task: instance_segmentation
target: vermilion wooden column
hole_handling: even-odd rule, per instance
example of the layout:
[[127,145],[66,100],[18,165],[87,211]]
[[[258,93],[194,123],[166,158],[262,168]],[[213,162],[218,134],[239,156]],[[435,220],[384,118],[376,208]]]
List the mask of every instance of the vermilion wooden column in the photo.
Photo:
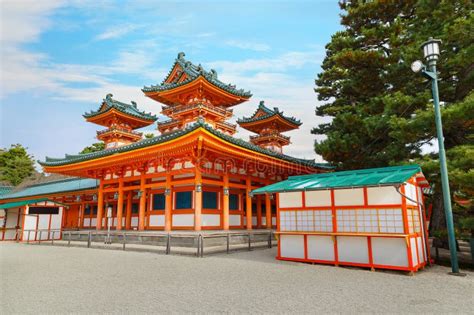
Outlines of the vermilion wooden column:
[[261,196],[259,195],[256,196],[257,210],[257,228],[261,228],[262,218],[262,213]]
[[[195,171],[195,203],[194,205],[195,209],[194,228],[197,232],[201,230],[201,223],[202,203],[202,181],[201,170],[199,169],[199,165],[196,164]],[[198,191],[198,189],[201,190],[201,191]]]
[[164,230],[167,231],[171,231],[172,225],[172,200],[171,179],[171,175],[167,172],[166,178],[165,199],[165,225]]
[[145,170],[141,170],[140,189],[141,193],[139,207],[139,225],[138,229],[140,230],[144,230],[145,228],[145,209],[146,201],[145,180]]
[[223,220],[222,224],[223,226],[223,230],[229,230],[229,177],[227,173],[225,173],[223,177]]
[[80,208],[79,225],[78,227],[81,228],[83,228],[84,220],[85,203],[85,195],[83,195],[82,198],[82,200]]
[[131,224],[132,206],[132,198],[133,194],[132,191],[129,191],[127,197],[126,216],[126,229],[129,230],[131,229]]
[[271,205],[271,201],[270,196],[269,194],[265,194],[265,201],[266,219],[266,227],[267,229],[271,229],[272,228],[272,224]]
[[116,229],[118,230],[122,230],[123,207],[123,179],[124,181],[123,177],[120,177],[119,180],[118,196],[117,207],[117,224]]
[[102,229],[103,208],[103,196],[104,198],[103,189],[103,183],[101,178],[100,181],[98,192],[98,199],[97,210],[96,225],[96,229],[98,230]]
[[252,229],[252,200],[250,196],[251,188],[251,178],[248,176],[246,180],[246,197],[245,195],[246,201],[246,207],[247,229],[250,230]]

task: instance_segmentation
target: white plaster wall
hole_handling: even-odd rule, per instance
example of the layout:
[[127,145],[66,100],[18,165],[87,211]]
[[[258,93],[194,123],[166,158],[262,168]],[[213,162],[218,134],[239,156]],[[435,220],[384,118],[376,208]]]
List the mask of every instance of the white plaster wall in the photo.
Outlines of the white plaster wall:
[[257,217],[252,217],[252,225],[257,225]]
[[90,227],[90,218],[85,218],[83,222],[83,226],[86,227]]
[[163,215],[150,215],[149,221],[149,225],[152,226],[164,226],[165,224],[165,216]]
[[172,217],[172,225],[176,227],[190,227],[194,226],[194,214],[174,214]]
[[[23,240],[28,240],[28,231],[26,230],[36,230],[36,227],[37,219],[36,215],[25,215],[25,218],[23,228],[24,231],[23,236]],[[30,240],[34,240],[35,236],[35,235],[34,231],[31,231],[30,234]]]
[[[409,197],[414,200],[418,199],[417,198],[416,191],[416,186],[413,185],[409,183],[406,183],[405,188],[405,195]],[[412,205],[416,205],[416,203],[407,199],[407,204]]]
[[138,217],[132,217],[131,220],[131,226],[133,227],[137,227],[138,225]]
[[339,261],[343,262],[362,263],[369,263],[367,239],[368,238],[364,237],[337,236],[338,255]]
[[308,259],[320,260],[331,261],[335,261],[334,252],[334,243],[331,236],[307,236],[308,255]]
[[7,211],[6,228],[14,228],[17,226],[18,220],[18,216],[19,210],[17,209],[8,209]]
[[365,204],[364,203],[364,198],[363,189],[361,188],[358,188],[354,189],[338,189],[334,190],[335,201],[335,205],[338,206],[361,205]]
[[305,194],[305,203],[306,207],[314,207],[331,206],[331,192],[328,190],[323,190],[321,191],[306,191]]
[[272,217],[272,224],[274,227],[277,223],[277,221],[276,217]]
[[282,208],[302,207],[303,206],[302,199],[302,193],[300,192],[287,192],[285,193],[279,193],[279,207]]
[[368,205],[374,205],[401,204],[402,201],[401,196],[396,190],[394,186],[388,186],[384,187],[373,187],[367,188],[368,198]]
[[418,259],[416,245],[416,238],[410,238],[410,243],[411,251],[413,266],[419,265],[417,264],[419,263]]
[[[18,214],[19,210],[17,208],[15,209],[8,209],[4,212],[6,212],[6,218],[5,227],[8,228],[12,229],[16,228],[18,220]],[[14,239],[16,235],[16,231],[14,230],[6,230],[4,235],[4,239],[9,240]]]
[[262,216],[261,223],[263,226],[266,226],[266,217],[264,216]]
[[241,216],[239,215],[229,215],[229,225],[232,226],[240,226],[241,224]]
[[50,215],[48,214],[43,214],[38,216],[38,225],[37,227],[39,230],[44,229],[48,229],[49,225]]
[[201,222],[202,226],[220,226],[220,215],[216,214],[202,214],[201,217]]
[[281,257],[290,258],[304,258],[304,236],[300,235],[280,235],[280,253]]
[[401,238],[394,238],[372,237],[371,241],[372,247],[372,255],[374,264],[381,265],[408,267],[408,261],[406,243],[405,239]]
[[419,254],[420,262],[422,263],[426,262],[425,261],[423,253],[424,247],[422,243],[422,239],[421,237],[417,237],[418,250]]
[[91,218],[90,226],[96,226],[97,220],[96,218]]

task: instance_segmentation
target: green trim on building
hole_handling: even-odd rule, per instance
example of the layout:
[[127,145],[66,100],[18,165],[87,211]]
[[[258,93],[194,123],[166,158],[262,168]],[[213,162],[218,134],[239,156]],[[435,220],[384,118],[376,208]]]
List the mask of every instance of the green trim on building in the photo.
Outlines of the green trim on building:
[[[189,83],[201,77],[205,78],[208,82],[217,87],[236,96],[243,97],[247,98],[252,96],[251,91],[245,91],[242,89],[237,89],[234,85],[230,84],[226,84],[219,80],[218,80],[216,71],[212,69],[209,71],[204,70],[201,64],[197,66],[190,62],[184,59],[185,54],[182,52],[178,54],[178,55],[173,66],[168,74],[161,84],[158,85],[146,86],[141,90],[144,92],[154,92],[170,90]],[[181,82],[177,83],[166,83],[167,78],[168,79],[177,63],[188,77],[187,79]]]
[[371,186],[389,186],[402,184],[416,174],[422,171],[420,165],[406,165],[402,166],[397,166],[378,168],[355,170],[337,172],[314,174],[289,177],[287,180],[253,190],[251,194],[260,194],[282,192],[302,191],[311,190],[325,190],[333,188],[351,188]]
[[72,179],[67,179],[33,185],[28,186],[21,190],[14,192],[8,194],[0,195],[0,200],[20,198],[37,196],[50,194],[57,193],[77,191],[92,189],[96,189],[99,185],[98,180],[94,179],[84,178],[70,178]]
[[[273,110],[265,106],[264,101],[260,101],[258,109],[257,109],[251,117],[244,117],[237,120],[237,123],[247,123],[264,120],[272,117],[276,115],[280,116],[282,119],[288,122],[297,126],[299,126],[302,124],[300,120],[298,120],[294,117],[289,117],[284,115],[283,111],[281,111],[276,107],[275,106]],[[259,110],[263,111],[267,114],[259,117],[255,117]]]
[[[132,104],[128,104],[112,99],[113,95],[111,94],[107,94],[105,99],[103,99],[103,102],[98,110],[83,114],[83,117],[87,118],[91,118],[97,116],[106,112],[110,110],[115,109],[120,112],[126,115],[153,122],[157,120],[157,116],[150,113],[146,113],[138,110],[136,103],[132,101]],[[105,108],[102,107],[105,105]]]
[[317,169],[333,169],[333,167],[326,163],[317,163],[313,160],[301,159],[296,158],[269,150],[260,147],[243,140],[237,139],[214,129],[203,121],[201,118],[198,121],[185,129],[169,133],[152,138],[143,140],[127,145],[116,148],[103,150],[101,151],[84,154],[72,155],[68,155],[64,158],[52,158],[46,157],[45,161],[38,161],[39,164],[43,166],[58,166],[72,164],[80,162],[87,161],[120,153],[127,152],[137,149],[147,147],[158,144],[167,142],[185,135],[200,128],[204,129],[223,140],[241,147],[279,159],[288,162]]

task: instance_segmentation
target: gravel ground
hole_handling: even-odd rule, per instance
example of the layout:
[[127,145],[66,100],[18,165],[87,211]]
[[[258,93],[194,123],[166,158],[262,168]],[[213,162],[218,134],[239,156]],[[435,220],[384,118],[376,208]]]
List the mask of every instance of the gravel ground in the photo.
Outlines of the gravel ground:
[[0,314],[25,313],[219,313],[453,313],[474,313],[474,273],[468,272],[468,277],[456,277],[447,275],[449,268],[437,266],[424,270],[411,277],[405,273],[380,271],[372,272],[362,269],[315,265],[278,261],[274,259],[276,249],[267,249],[209,256],[199,259],[195,257],[138,252],[67,247],[40,246],[10,243],[2,243],[0,247],[1,278]]

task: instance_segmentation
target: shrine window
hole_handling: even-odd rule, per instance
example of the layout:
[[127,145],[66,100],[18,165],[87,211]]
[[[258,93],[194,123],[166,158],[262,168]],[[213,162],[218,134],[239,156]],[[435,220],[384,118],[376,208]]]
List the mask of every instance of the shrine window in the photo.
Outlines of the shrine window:
[[138,214],[139,210],[139,204],[137,203],[133,203],[132,206],[132,214]]
[[237,194],[230,194],[229,197],[229,209],[232,210],[239,210],[239,195]]
[[86,205],[84,209],[84,215],[90,215],[91,211],[91,209],[90,205]]
[[218,209],[218,194],[217,192],[205,191],[203,193],[202,203],[202,207],[205,209]]
[[159,193],[161,194],[153,194],[153,210],[164,210],[165,208],[165,197],[164,193]]
[[183,191],[181,192],[176,192],[175,197],[175,209],[191,209],[192,207],[192,191]]

